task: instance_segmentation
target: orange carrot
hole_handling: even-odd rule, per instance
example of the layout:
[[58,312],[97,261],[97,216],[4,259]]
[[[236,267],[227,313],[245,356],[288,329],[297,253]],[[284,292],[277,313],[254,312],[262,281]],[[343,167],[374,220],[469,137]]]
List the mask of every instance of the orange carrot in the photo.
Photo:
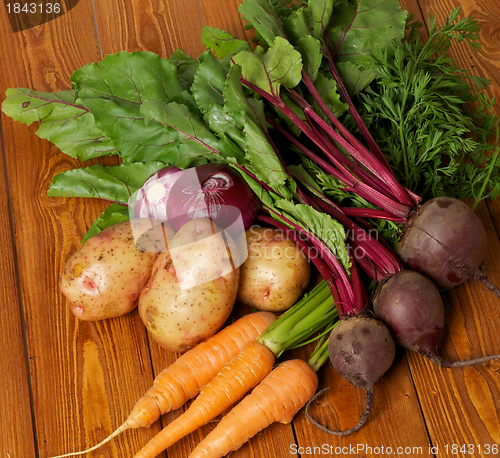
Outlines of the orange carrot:
[[[331,316],[333,301],[326,281],[323,285],[319,285],[272,324],[259,337],[236,357],[207,385],[203,389],[188,411],[166,427],[133,457],[136,458],[153,458],[181,438],[214,418],[243,397],[245,393],[255,386],[271,371],[275,358],[291,347],[303,344],[314,333],[326,324],[325,317]],[[303,375],[304,371],[313,375],[314,383],[305,381],[308,388],[315,384],[309,398],[313,395],[317,385],[317,377],[312,367],[303,362],[285,363],[278,372],[278,376],[291,376],[293,381],[281,380],[277,382],[289,387],[290,397],[286,400],[298,409],[285,404],[281,411],[282,415],[288,409],[290,413],[270,421],[291,421],[295,412],[303,406],[299,402],[305,397],[300,395],[297,402],[295,392],[300,393],[305,387],[292,377]],[[267,381],[268,389],[278,380],[275,375]],[[262,363],[258,356],[266,358]],[[293,389],[295,383],[300,384]],[[264,381],[262,386],[267,386]]]
[[315,371],[304,361],[297,359],[283,362],[278,366],[247,396],[229,412],[193,451],[189,458],[219,458],[233,451],[238,449],[252,437],[274,422],[290,423],[295,415],[313,396],[318,386],[318,379]]
[[197,395],[204,386],[217,375],[222,368],[260,335],[277,317],[271,312],[258,312],[246,315],[217,333],[213,336],[182,355],[172,364],[162,371],[155,379],[152,386],[143,397],[139,399],[126,421],[109,436],[98,444],[86,450],[61,455],[52,458],[59,458],[83,454],[97,449],[125,430],[151,426],[164,413],[178,408]]
[[153,458],[183,437],[197,429],[223,412],[244,396],[245,393],[253,388],[265,378],[272,370],[275,360],[274,354],[263,344],[256,342],[252,342],[220,371],[218,375],[205,386],[186,412],[169,424],[137,453],[133,458]]

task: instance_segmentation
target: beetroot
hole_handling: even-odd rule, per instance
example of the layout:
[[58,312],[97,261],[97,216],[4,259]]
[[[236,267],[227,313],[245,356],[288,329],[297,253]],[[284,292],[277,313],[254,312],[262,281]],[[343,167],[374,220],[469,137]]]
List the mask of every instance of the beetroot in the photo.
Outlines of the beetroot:
[[459,367],[479,364],[489,360],[499,358],[500,355],[488,356],[471,360],[451,362],[443,358],[439,353],[438,347],[441,341],[445,320],[445,315],[442,299],[437,287],[429,278],[418,272],[407,270],[403,270],[390,278],[380,286],[373,300],[373,311],[377,317],[385,323],[391,330],[397,343],[407,349],[417,352],[441,367]]
[[328,344],[328,350],[333,368],[346,380],[355,386],[364,389],[366,396],[366,406],[356,425],[350,429],[342,431],[330,429],[320,423],[311,416],[308,410],[310,406],[325,390],[319,391],[308,403],[306,409],[306,415],[315,426],[330,434],[346,436],[359,430],[365,423],[370,413],[374,399],[374,393],[373,388],[375,383],[391,366],[395,356],[395,345],[394,340],[388,328],[380,321],[373,318],[358,316],[353,316],[340,321],[331,332]]
[[432,279],[439,288],[448,289],[460,284],[471,277],[480,280],[500,297],[500,291],[479,269],[484,257],[486,249],[486,234],[483,225],[471,208],[461,201],[450,197],[439,197],[430,200],[421,206],[411,215],[405,228],[404,234],[397,247],[397,253],[409,269],[419,271]]

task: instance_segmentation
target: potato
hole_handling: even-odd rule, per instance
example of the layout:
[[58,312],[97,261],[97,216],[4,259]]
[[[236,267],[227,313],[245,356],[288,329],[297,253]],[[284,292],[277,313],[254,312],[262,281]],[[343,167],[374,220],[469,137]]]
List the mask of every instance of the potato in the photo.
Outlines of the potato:
[[160,252],[165,250],[164,236],[171,238],[175,233],[169,225],[163,225],[165,233],[162,229],[162,225],[158,224],[152,228],[151,220],[143,219],[119,223],[105,229],[91,238],[67,260],[59,280],[59,288],[67,299],[70,308],[74,315],[83,320],[94,321],[121,316],[133,310],[137,305],[140,293],[150,277],[153,265]]
[[248,248],[248,257],[240,268],[240,281],[237,300],[242,303],[261,310],[277,312],[290,308],[301,296],[308,285],[311,273],[311,268],[308,259],[293,240],[292,240],[282,231],[272,228],[257,227],[253,226],[246,231],[246,236]]
[[190,221],[182,226],[171,241],[168,252],[162,253],[155,262],[150,279],[141,293],[138,310],[141,318],[154,340],[161,346],[172,352],[183,352],[215,334],[223,325],[232,311],[236,298],[239,276],[239,268],[235,268],[233,259],[239,255],[227,234],[225,236],[228,241],[227,246],[219,228],[206,217]]

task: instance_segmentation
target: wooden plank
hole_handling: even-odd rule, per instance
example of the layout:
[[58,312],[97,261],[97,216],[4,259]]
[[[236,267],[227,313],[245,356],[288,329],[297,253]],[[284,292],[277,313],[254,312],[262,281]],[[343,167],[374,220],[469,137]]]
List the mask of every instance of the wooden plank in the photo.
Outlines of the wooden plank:
[[[332,450],[336,454],[354,455],[375,457],[395,452],[398,456],[433,456],[429,448],[430,440],[427,433],[424,419],[420,409],[419,398],[412,381],[412,376],[404,351],[398,349],[394,364],[375,386],[376,398],[371,416],[364,427],[356,433],[345,438],[325,434],[310,425],[303,412],[294,419],[297,442],[307,452],[307,447],[315,447],[320,450]],[[317,412],[317,419],[329,427],[345,429],[355,425],[365,405],[365,397],[362,391],[351,386],[336,373],[330,365],[322,370],[322,387],[330,387],[328,393],[319,400],[317,406],[310,412]],[[400,0],[403,9],[415,14],[415,19],[420,17],[419,7],[416,0]],[[413,425],[411,429],[407,428],[409,424]]]
[[[202,24],[197,1],[129,2],[100,2],[95,5],[96,22],[99,33],[102,56],[124,50],[131,52],[137,50],[154,52],[165,58],[175,50],[181,48],[188,54],[195,57],[203,50],[200,38]],[[174,362],[178,355],[166,351],[150,340],[150,350],[154,374],[158,373],[165,367]],[[161,426],[182,413],[186,409],[182,409],[177,412],[166,414],[161,423],[155,424],[151,429],[137,432],[140,438],[140,443],[144,444]],[[137,373],[128,378],[130,383],[135,383]],[[180,452],[180,456],[184,456],[186,452]],[[186,29],[191,32],[185,34]]]
[[[498,360],[489,362],[484,365],[459,369],[440,369],[418,355],[409,354],[410,366],[426,423],[433,444],[439,444],[443,447],[456,445],[470,447],[470,449],[462,449],[457,456],[470,456],[468,452],[476,446],[475,456],[488,456],[487,450],[479,454],[477,447],[481,445],[486,446],[500,445],[499,424],[500,377],[498,373],[500,366]],[[498,298],[478,282],[471,280],[442,295],[444,302],[449,311],[443,336],[442,353],[451,360],[476,358],[490,354],[499,354],[500,342],[498,331],[500,324],[500,311],[498,307]],[[486,205],[482,203],[476,211],[487,228],[489,248],[485,261],[493,267],[495,273],[499,267],[500,252],[498,238]],[[491,280],[500,281],[499,274],[494,274]]]
[[[124,50],[131,52],[140,50],[154,52],[166,58],[179,48],[193,57],[197,57],[203,50],[201,43],[201,33],[202,21],[196,0],[182,0],[168,1],[164,0],[159,2],[134,0],[130,1],[115,0],[95,3],[95,14],[97,29],[99,34],[102,56]],[[165,350],[149,338],[149,349],[154,374],[158,374],[166,367],[175,361],[178,355]],[[164,415],[160,421],[148,429],[137,431],[139,445],[128,450],[136,451],[150,439],[152,435],[160,430],[161,426],[167,424],[186,410],[187,406],[175,412],[170,412]],[[192,435],[175,445],[167,452],[170,458],[187,456],[192,448],[191,439],[195,436]],[[125,383],[132,384],[141,383],[143,374],[131,372],[126,378]],[[144,328],[141,321],[137,326]],[[147,343],[142,351],[148,350]],[[165,452],[159,456],[166,456]]]
[[96,22],[103,56],[125,50],[132,52],[137,50],[154,52],[163,57],[169,56],[178,48],[182,49],[189,55],[195,58],[203,51],[200,35],[202,23],[198,6],[196,0],[162,0],[158,1],[126,0],[109,0],[95,3]]
[[[429,449],[429,439],[419,405],[419,400],[412,381],[404,351],[398,349],[395,360],[392,366],[375,386],[375,399],[373,408],[367,423],[357,432],[344,438],[322,432],[310,423],[302,410],[295,418],[294,427],[298,445],[305,454],[310,454],[312,449],[332,451],[331,456],[360,456],[375,457],[393,454],[398,456],[411,458],[416,456],[429,457],[433,456]],[[355,388],[339,376],[329,364],[320,371],[320,389],[328,387],[328,391],[320,397],[309,410],[316,420],[330,429],[348,429],[356,424],[365,405],[365,396],[362,390]]]
[[[30,402],[30,390],[24,339],[25,334],[22,307],[18,290],[19,284],[16,272],[16,262],[14,240],[11,225],[12,221],[9,205],[8,185],[3,150],[3,136],[1,136],[0,173],[0,226],[0,250],[2,254],[0,258],[0,302],[2,306],[0,310],[0,346],[3,350],[0,355],[0,415],[2,419],[0,426],[0,455],[8,457],[22,456],[27,457],[34,457],[36,453]],[[8,24],[2,23],[2,27],[7,28]]]
[[226,0],[219,2],[214,2],[210,0],[199,0],[200,8],[204,25],[219,28],[228,32],[239,39],[251,42],[254,37],[254,31],[244,29],[244,25],[245,23],[238,12],[238,8],[241,3],[241,0],[231,1]]
[[[46,194],[51,179],[57,172],[84,165],[67,157],[51,144],[35,137],[36,126],[27,127],[3,116],[5,147],[11,189],[23,304],[25,308],[30,373],[33,383],[33,404],[39,455],[44,457],[82,449],[104,438],[124,420],[138,397],[151,385],[152,371],[145,331],[137,314],[114,320],[96,323],[80,322],[72,315],[57,288],[57,280],[67,257],[81,246],[81,239],[94,220],[107,205],[103,202],[72,199],[48,198]],[[70,12],[51,22],[14,34],[9,27],[2,27],[0,40],[3,59],[0,81],[2,97],[7,87],[26,87],[43,91],[55,91],[70,88],[69,78],[72,72],[88,63],[99,60],[100,56],[90,0],[82,0]],[[117,457],[138,448],[142,443],[134,433],[130,433],[100,451],[100,455]],[[19,423],[13,445],[29,448],[34,436],[28,428],[21,428]],[[2,25],[6,23],[5,8],[1,8]],[[133,382],[125,383],[129,374],[134,374]],[[17,456],[31,456],[28,452]],[[117,163],[114,158],[107,163]]]
[[[439,447],[439,454],[458,456],[489,456],[500,444],[498,409],[500,380],[498,375],[499,361],[490,362],[483,366],[460,369],[439,369],[417,355],[409,353],[408,357],[428,430],[433,444]],[[450,311],[447,316],[442,348],[444,354],[451,359],[466,359],[499,353],[500,343],[498,332],[500,314],[498,298],[481,284],[470,280],[453,290],[443,294],[445,305]],[[480,37],[482,48],[477,55],[464,43],[452,46],[451,53],[459,67],[470,69],[474,74],[491,79],[493,83],[488,92],[490,96],[499,97],[499,75],[500,61],[492,30],[496,27],[494,18],[500,13],[500,5],[496,2],[466,1],[461,2],[463,15],[471,15],[479,20],[481,26]],[[488,243],[485,264],[489,266],[487,273],[496,284],[500,284],[500,257],[498,233],[500,203],[479,204],[476,212],[485,226]],[[443,23],[444,19],[460,3],[453,1],[441,1],[419,0],[424,19],[435,14],[439,25]]]

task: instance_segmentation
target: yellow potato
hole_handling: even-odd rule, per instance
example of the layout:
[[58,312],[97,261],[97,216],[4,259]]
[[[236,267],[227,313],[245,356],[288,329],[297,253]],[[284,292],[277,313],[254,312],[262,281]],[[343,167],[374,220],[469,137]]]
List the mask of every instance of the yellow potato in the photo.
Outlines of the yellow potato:
[[310,262],[294,241],[287,237],[284,232],[274,228],[252,227],[246,231],[246,236],[248,248],[248,257],[240,268],[240,281],[237,300],[242,303],[263,310],[277,312],[290,308],[301,296],[308,285],[311,273]]
[[139,299],[139,315],[155,341],[161,346],[172,352],[183,352],[215,334],[223,325],[233,309],[238,288],[239,268],[234,268],[233,257],[238,256],[230,239],[227,244],[218,227],[208,219],[202,218],[188,222],[180,228],[169,245],[169,251],[161,254],[155,262],[151,276]]
[[164,236],[171,237],[175,234],[169,225],[157,225],[153,228],[150,220],[143,219],[123,222],[110,226],[91,238],[67,260],[59,280],[59,288],[66,297],[70,308],[74,315],[83,320],[94,321],[121,316],[135,309],[141,291],[149,279],[153,265],[160,252],[165,249]]

